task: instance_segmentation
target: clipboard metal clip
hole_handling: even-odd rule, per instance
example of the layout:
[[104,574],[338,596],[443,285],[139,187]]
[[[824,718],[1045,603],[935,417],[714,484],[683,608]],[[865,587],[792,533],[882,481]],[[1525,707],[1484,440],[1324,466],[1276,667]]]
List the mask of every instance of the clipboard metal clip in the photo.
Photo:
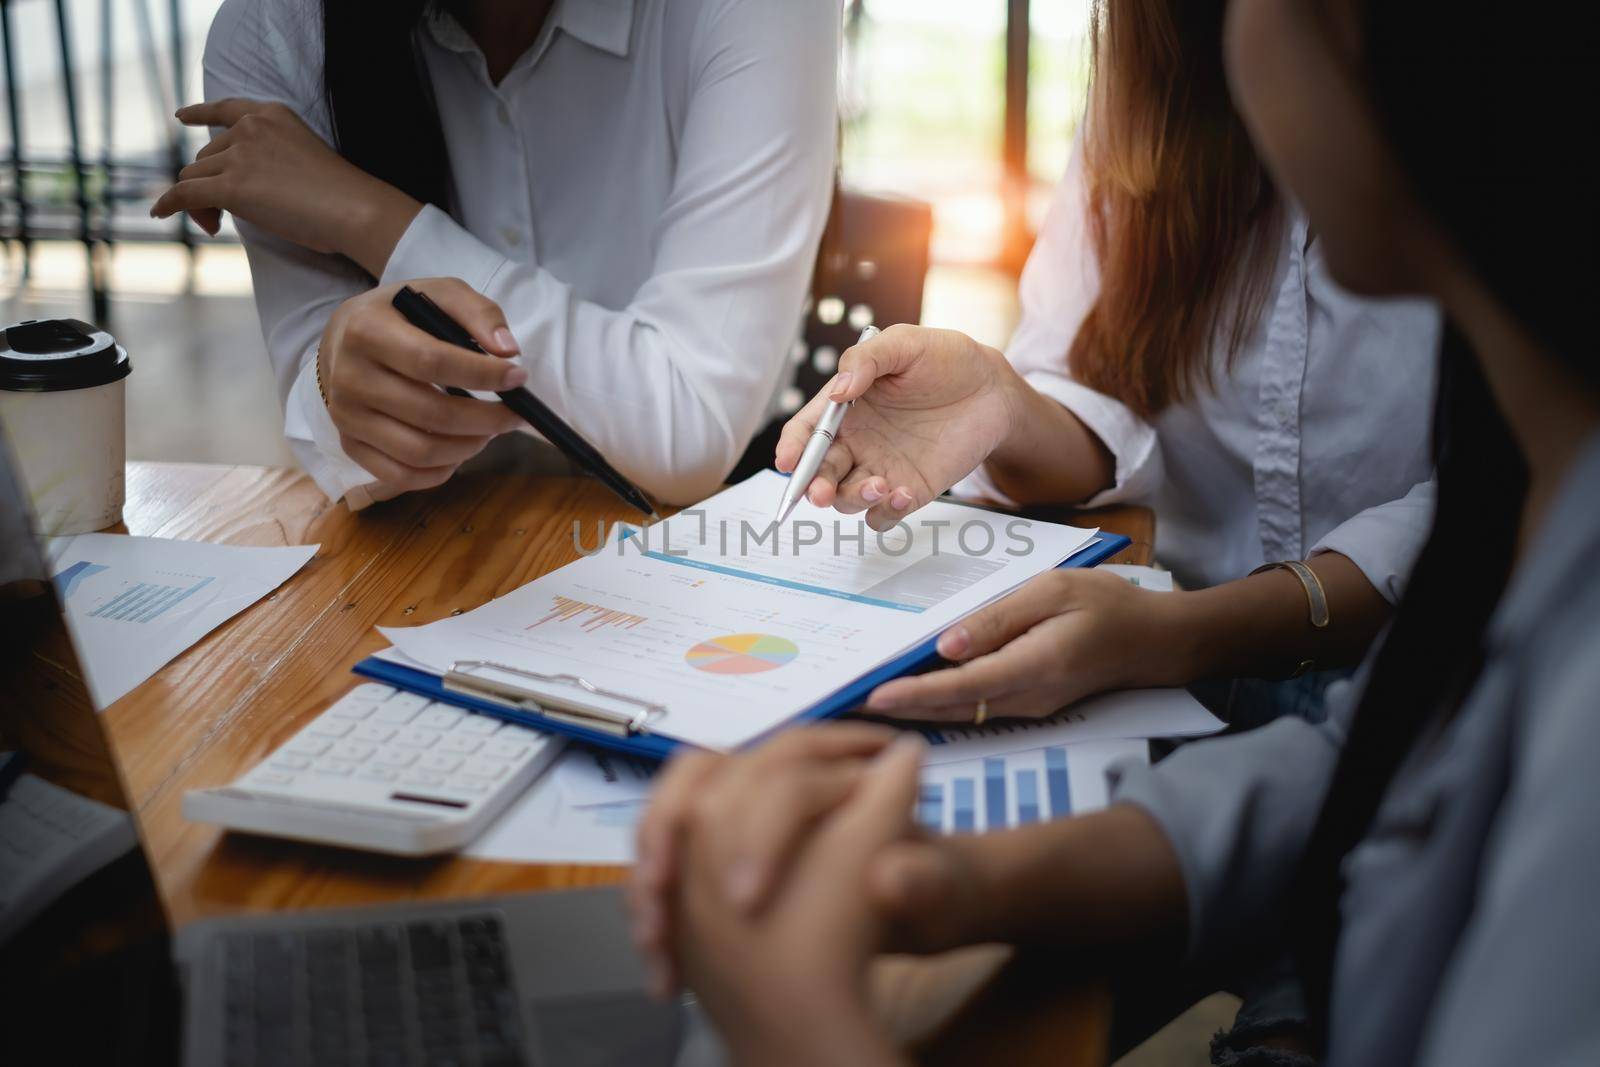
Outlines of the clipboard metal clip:
[[[599,730],[620,737],[648,733],[650,724],[667,714],[667,708],[663,705],[597,686],[580,676],[572,674],[544,674],[488,660],[456,660],[441,679],[444,688],[483,700],[506,704],[580,727]],[[599,706],[583,697],[571,697],[523,686],[480,673],[485,670],[558,687],[575,688],[590,698],[627,705],[638,710],[630,713]]]

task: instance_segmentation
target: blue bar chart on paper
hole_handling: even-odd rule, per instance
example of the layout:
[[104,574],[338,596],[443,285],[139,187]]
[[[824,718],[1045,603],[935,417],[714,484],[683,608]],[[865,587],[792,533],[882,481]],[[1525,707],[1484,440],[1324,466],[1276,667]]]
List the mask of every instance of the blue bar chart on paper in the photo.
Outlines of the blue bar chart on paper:
[[207,575],[187,585],[173,585],[149,582],[134,582],[89,612],[90,617],[103,618],[136,623],[148,623],[185,601],[212,583],[216,579]]
[[46,545],[53,567],[53,579],[86,668],[91,695],[97,707],[106,707],[228,619],[270,593],[314,555],[317,546],[248,547],[135,536],[92,533],[54,539]]
[[927,766],[923,769],[917,809],[917,820],[931,832],[962,833],[995,831],[1058,819],[1104,807],[1108,799],[1106,769],[1122,759],[1147,759],[1146,742],[1116,740],[1052,746]]
[[217,580],[216,576],[174,573],[163,575],[160,581],[147,576],[122,577],[115,566],[78,559],[56,574],[54,580],[63,599],[75,605],[88,580],[105,573],[116,583],[101,581],[89,596],[91,602],[81,606],[86,617],[134,623],[148,623],[187,601]]

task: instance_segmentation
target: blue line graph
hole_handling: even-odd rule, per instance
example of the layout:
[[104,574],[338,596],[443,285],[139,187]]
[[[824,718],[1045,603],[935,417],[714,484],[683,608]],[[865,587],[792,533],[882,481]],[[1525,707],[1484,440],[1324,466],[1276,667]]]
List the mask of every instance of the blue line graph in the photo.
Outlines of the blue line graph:
[[752,581],[873,606],[913,613],[920,613],[924,611],[923,607],[845,591],[763,574],[740,568],[653,551],[644,551],[643,556],[660,562],[671,563]]

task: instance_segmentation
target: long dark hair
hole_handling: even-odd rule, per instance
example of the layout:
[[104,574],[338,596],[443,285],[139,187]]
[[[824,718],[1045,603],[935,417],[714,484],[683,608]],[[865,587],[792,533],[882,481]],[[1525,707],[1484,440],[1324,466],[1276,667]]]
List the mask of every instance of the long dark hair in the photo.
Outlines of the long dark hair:
[[414,46],[414,33],[429,5],[429,0],[322,0],[324,54],[323,91],[332,123],[337,151],[352,163],[424,203],[447,207],[449,168],[446,148],[435,104]]
[[1229,360],[1242,348],[1264,309],[1278,246],[1278,200],[1228,94],[1222,58],[1223,0],[1097,0],[1091,12],[1091,108],[1084,136],[1088,228],[1099,269],[1099,294],[1071,343],[1066,360],[1077,379],[1148,417],[1212,384],[1214,344],[1221,343]]
[[[1383,129],[1416,195],[1502,306],[1550,352],[1600,387],[1588,311],[1596,281],[1593,249],[1599,230],[1594,195],[1600,176],[1579,132],[1594,92],[1598,49],[1590,18],[1580,9],[1549,2],[1511,18],[1492,0],[1436,0],[1406,4],[1369,0],[1364,14],[1368,87]],[[1296,953],[1314,1016],[1324,1039],[1334,954],[1338,940],[1341,861],[1367,832],[1390,781],[1429,724],[1456,713],[1481,670],[1484,631],[1511,573],[1527,488],[1526,464],[1467,342],[1456,328],[1446,325],[1436,416],[1438,507],[1433,529],[1370,677],[1301,869],[1295,897],[1303,910]]]

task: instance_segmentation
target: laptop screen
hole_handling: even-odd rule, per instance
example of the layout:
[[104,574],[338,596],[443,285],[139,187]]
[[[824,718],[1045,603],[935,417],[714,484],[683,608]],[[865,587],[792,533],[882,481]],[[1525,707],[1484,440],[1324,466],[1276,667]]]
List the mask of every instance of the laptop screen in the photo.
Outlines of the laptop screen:
[[96,713],[37,538],[14,462],[0,424],[0,1006],[0,1062],[177,1062],[177,1003],[167,923],[101,718]]

